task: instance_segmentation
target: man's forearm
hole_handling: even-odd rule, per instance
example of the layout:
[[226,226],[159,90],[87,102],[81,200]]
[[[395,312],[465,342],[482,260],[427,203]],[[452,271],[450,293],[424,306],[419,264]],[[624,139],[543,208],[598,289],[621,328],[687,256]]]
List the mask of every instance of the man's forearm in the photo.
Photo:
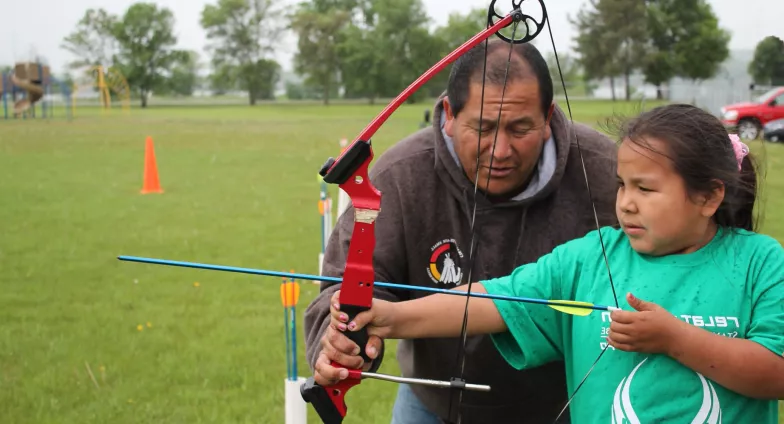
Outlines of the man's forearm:
[[750,397],[766,399],[784,399],[784,357],[777,355],[758,343],[746,339],[728,338],[688,324],[683,322],[683,327],[668,354],[682,364],[729,389]]

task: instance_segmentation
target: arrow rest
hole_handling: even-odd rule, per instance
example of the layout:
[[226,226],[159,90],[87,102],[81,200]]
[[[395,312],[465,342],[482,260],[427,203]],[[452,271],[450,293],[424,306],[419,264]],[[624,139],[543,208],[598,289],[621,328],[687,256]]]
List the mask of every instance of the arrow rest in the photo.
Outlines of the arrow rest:
[[[512,15],[512,23],[522,23],[525,27],[525,31],[522,38],[504,36],[499,30],[495,35],[501,39],[512,44],[520,44],[530,42],[539,35],[544,28],[544,24],[547,19],[547,13],[543,1],[545,0],[536,0],[541,7],[542,15],[541,20],[536,20],[534,17],[523,12],[520,8],[525,0],[516,1],[512,0],[512,11],[508,14]],[[505,17],[496,12],[495,7],[497,0],[492,0],[488,10],[487,26],[489,27]],[[531,28],[532,24],[535,30],[532,33]]]

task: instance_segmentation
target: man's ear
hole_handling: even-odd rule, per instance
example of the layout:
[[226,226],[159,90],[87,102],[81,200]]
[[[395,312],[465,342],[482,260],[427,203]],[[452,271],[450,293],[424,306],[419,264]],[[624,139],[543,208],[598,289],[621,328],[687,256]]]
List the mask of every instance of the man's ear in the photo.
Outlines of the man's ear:
[[555,106],[554,102],[551,102],[546,115],[544,132],[545,140],[549,139],[551,137],[552,133],[551,127],[550,125],[554,111]]
[[455,117],[454,117],[452,109],[447,96],[446,95],[442,101],[442,105],[444,109],[446,115],[444,124],[444,128],[445,132],[449,137],[453,137],[453,125]]

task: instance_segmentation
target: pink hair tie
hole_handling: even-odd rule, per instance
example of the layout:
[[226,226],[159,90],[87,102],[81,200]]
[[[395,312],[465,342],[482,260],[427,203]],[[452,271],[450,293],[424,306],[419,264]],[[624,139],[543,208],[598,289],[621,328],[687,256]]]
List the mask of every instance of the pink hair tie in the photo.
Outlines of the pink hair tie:
[[745,156],[749,155],[749,150],[748,146],[741,141],[738,135],[734,134],[730,134],[729,137],[731,141],[734,152],[738,165],[738,170],[740,171],[742,167],[742,162]]

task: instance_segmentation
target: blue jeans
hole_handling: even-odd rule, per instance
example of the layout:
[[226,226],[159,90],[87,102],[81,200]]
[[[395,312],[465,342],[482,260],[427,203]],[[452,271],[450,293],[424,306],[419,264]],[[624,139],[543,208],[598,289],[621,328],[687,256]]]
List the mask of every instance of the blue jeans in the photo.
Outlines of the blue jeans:
[[441,424],[440,418],[428,410],[419,400],[407,384],[400,384],[396,400],[393,409],[391,424]]

